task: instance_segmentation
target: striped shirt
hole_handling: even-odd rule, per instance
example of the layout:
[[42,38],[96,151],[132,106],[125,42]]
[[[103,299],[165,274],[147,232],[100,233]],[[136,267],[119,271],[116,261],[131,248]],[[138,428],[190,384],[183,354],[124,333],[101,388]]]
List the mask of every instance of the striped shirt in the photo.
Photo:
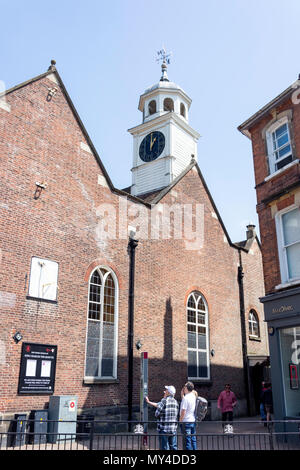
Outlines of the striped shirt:
[[157,404],[157,408],[155,413],[155,417],[158,418],[157,426],[157,430],[168,433],[175,433],[177,429],[177,422],[179,405],[175,398],[171,396],[167,396],[169,397],[164,398]]

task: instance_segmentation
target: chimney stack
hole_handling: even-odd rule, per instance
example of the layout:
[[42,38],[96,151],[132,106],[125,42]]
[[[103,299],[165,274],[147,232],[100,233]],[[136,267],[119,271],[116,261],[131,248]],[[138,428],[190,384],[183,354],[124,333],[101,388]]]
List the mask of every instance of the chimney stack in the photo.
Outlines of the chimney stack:
[[246,234],[247,236],[247,240],[251,238],[257,237],[256,236],[255,226],[254,224],[250,224],[248,225],[247,226],[247,230]]

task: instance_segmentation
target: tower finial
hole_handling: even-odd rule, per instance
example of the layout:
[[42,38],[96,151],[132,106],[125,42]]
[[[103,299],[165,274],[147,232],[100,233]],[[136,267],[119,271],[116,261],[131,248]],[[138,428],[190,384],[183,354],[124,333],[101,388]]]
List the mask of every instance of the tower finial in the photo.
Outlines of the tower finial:
[[158,56],[156,60],[158,62],[162,61],[162,66],[161,64],[162,71],[162,75],[160,79],[160,81],[169,81],[167,74],[167,64],[170,64],[170,57],[172,53],[171,52],[167,54],[165,49],[164,47],[159,51],[157,52],[157,56]]
[[49,70],[55,70],[56,61],[53,59],[51,60],[51,64],[48,69]]

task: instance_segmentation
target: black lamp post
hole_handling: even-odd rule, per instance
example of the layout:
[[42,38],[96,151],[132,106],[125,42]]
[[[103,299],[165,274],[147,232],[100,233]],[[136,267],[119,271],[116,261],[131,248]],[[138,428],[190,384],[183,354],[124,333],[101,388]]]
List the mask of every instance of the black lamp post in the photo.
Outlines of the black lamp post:
[[135,273],[135,250],[138,244],[138,240],[135,240],[130,234],[128,246],[129,262],[129,287],[128,310],[128,431],[131,432],[132,411],[133,379],[133,340],[134,334],[133,330],[134,324],[134,295]]

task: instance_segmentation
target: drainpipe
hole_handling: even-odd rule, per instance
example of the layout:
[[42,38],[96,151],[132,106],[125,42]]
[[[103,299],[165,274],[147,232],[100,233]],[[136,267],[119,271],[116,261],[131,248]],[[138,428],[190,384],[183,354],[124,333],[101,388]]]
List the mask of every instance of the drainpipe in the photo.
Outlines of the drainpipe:
[[249,382],[249,367],[247,353],[247,341],[246,328],[245,311],[244,288],[243,279],[244,275],[242,261],[241,250],[238,250],[239,254],[238,279],[239,288],[240,308],[241,327],[242,343],[243,366],[244,376],[244,380],[246,392],[247,411],[248,417],[251,413],[250,401]]
[[133,333],[134,325],[134,298],[135,264],[135,250],[138,244],[138,241],[130,237],[128,245],[128,251],[130,259],[129,274],[129,287],[128,310],[128,432],[131,432],[132,411],[133,389],[133,341],[134,331]]

